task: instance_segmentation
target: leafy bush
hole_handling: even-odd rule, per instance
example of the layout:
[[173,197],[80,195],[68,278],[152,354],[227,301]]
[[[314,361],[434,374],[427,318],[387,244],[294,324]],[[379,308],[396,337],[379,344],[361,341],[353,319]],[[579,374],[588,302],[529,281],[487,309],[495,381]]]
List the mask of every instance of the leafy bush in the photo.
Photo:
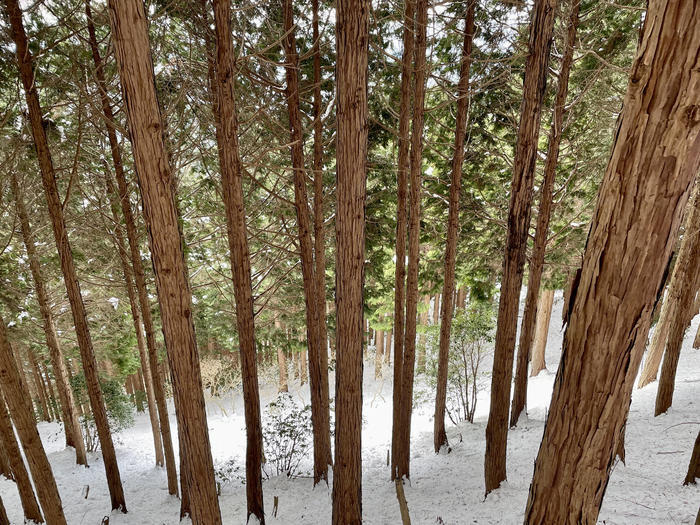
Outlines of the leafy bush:
[[308,454],[312,445],[312,434],[311,409],[310,405],[301,406],[287,393],[280,393],[276,400],[267,405],[263,421],[263,439],[265,447],[266,462],[263,467],[263,471],[268,478],[273,475],[285,475],[291,478],[298,476],[300,463]]
[[[104,400],[111,432],[113,436],[128,428],[134,424],[134,409],[129,397],[125,392],[120,381],[115,378],[100,378],[100,386]],[[87,451],[92,452],[99,450],[100,445],[92,412],[81,417],[85,443]],[[84,373],[73,375],[71,382],[76,402],[89,407],[89,400]]]

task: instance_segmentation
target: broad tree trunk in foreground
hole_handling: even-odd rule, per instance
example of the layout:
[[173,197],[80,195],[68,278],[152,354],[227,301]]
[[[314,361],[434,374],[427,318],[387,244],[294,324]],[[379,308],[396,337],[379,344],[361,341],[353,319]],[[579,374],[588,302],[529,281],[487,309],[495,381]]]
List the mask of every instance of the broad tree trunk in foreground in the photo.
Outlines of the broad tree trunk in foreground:
[[[454,151],[452,160],[451,179],[449,198],[447,241],[445,252],[444,281],[442,294],[441,317],[434,424],[434,449],[437,454],[441,447],[448,444],[445,428],[445,420],[447,381],[450,338],[454,304],[455,275],[457,238],[459,226],[459,203],[460,195],[469,102],[469,85],[474,29],[474,15],[476,0],[469,0],[466,9],[464,35],[459,82],[457,92],[457,107]],[[437,312],[439,295],[435,295],[434,307]]]
[[126,507],[122,483],[98,377],[98,370],[87,320],[87,316],[80,289],[67,232],[62,205],[59,195],[51,156],[45,131],[42,122],[43,113],[39,103],[38,92],[34,76],[33,56],[29,50],[25,31],[23,26],[21,9],[17,0],[7,0],[7,4],[21,80],[24,87],[33,136],[40,167],[62,271],[72,312],[89,398],[100,443],[111,500],[112,509],[120,509],[126,513]]
[[696,484],[696,479],[700,477],[700,433],[699,431],[694,444],[692,453],[691,458],[686,476],[684,480],[684,485],[692,484]]
[[[650,1],[643,36],[631,74],[610,160],[599,193],[563,345],[563,351],[542,441],[536,461],[525,516],[525,523],[596,523],[620,436],[627,416],[634,380],[637,373],[654,306],[662,286],[663,277],[700,161],[700,113],[697,105],[700,89],[696,72],[700,64],[700,7],[694,0]],[[679,34],[685,35],[681,46]]]
[[656,380],[674,320],[688,317],[688,311],[692,305],[684,304],[683,297],[686,302],[691,298],[685,293],[687,288],[692,287],[688,280],[694,269],[692,255],[699,241],[699,237],[693,233],[700,229],[700,183],[696,182],[692,197],[686,209],[686,216],[684,222],[684,231],[691,235],[683,235],[666,296],[661,309],[660,317],[656,325],[640,376],[638,388],[643,387]]
[[148,297],[135,220],[131,208],[129,189],[124,172],[120,146],[117,140],[113,113],[107,91],[107,85],[105,81],[102,60],[99,51],[89,0],[86,0],[85,6],[90,45],[100,97],[117,183],[120,204],[124,218],[131,259],[134,280],[138,294],[141,316],[145,333],[149,365],[156,404],[166,467],[169,494],[177,496],[178,490],[177,475],[166,398],[159,363],[150,304]]
[[417,309],[418,297],[418,276],[420,253],[420,230],[423,140],[424,106],[426,86],[426,54],[428,13],[428,0],[417,0],[416,5],[414,77],[414,109],[412,119],[410,163],[409,228],[408,257],[406,288],[406,308],[401,387],[399,430],[399,440],[396,479],[410,478],[410,439],[416,348]]
[[510,418],[510,427],[516,426],[521,413],[526,410],[527,392],[528,362],[531,352],[537,314],[537,305],[544,264],[545,255],[553,197],[553,188],[563,130],[564,118],[567,112],[566,103],[570,70],[573,60],[573,53],[579,19],[580,0],[572,0],[568,21],[566,42],[559,75],[543,179],[541,190],[535,237],[529,267],[529,274],[527,292],[518,348],[514,390]]
[[[17,442],[12,424],[2,395],[0,395],[0,441],[8,455],[8,459],[13,477],[17,487],[24,514],[25,520],[40,523],[44,522],[43,517],[34,493],[34,490]],[[10,396],[17,394],[10,392]]]
[[683,284],[676,305],[675,314],[670,321],[669,331],[657,393],[655,408],[655,416],[665,413],[670,407],[672,403],[677,368],[685,333],[694,315],[694,305],[696,292],[700,278],[700,184],[696,184],[696,188],[693,196],[694,204],[689,208],[690,217],[686,224],[687,228],[684,233],[682,246],[676,266]]
[[240,350],[247,440],[246,455],[246,485],[248,518],[251,514],[264,524],[264,515],[261,466],[263,457],[260,407],[254,332],[254,322],[251,271],[242,188],[242,175],[239,156],[238,127],[235,103],[235,87],[234,54],[230,19],[231,15],[231,0],[214,0],[214,14],[216,45],[216,87],[217,137],[220,169],[222,181],[222,193],[225,207],[228,241],[236,307],[236,319]]
[[406,266],[406,245],[408,224],[407,205],[410,142],[411,98],[411,80],[413,59],[415,16],[415,0],[404,0],[403,35],[403,50],[401,67],[400,105],[399,122],[397,172],[397,217],[394,313],[394,359],[392,405],[393,409],[391,455],[391,480],[395,480],[397,476],[400,444],[401,408],[405,322]]
[[542,102],[545,91],[550,50],[557,0],[535,0],[531,12],[530,33],[523,91],[523,97],[514,164],[507,227],[507,234],[499,303],[491,387],[491,403],[486,432],[485,475],[486,494],[497,488],[506,478],[506,455],[511,384],[519,302],[527,244]]
[[336,229],[336,287],[337,343],[335,461],[334,466],[332,520],[333,525],[357,525],[362,523],[362,493],[361,488],[362,466],[361,450],[363,351],[363,299],[365,224],[366,168],[368,125],[367,81],[370,1],[366,0],[337,0],[336,44],[337,54],[336,74],[337,96],[336,116],[337,120],[336,165],[337,186]]
[[172,174],[165,146],[162,123],[155,89],[147,23],[143,3],[138,0],[111,0],[109,6],[115,52],[123,91],[135,164],[142,196],[144,217],[147,225],[154,268],[161,306],[163,330],[169,357],[176,408],[181,425],[180,432],[187,451],[185,479],[191,503],[191,518],[195,525],[216,525],[221,523],[201,380],[199,360],[192,316],[191,296],[178,224],[178,219],[172,186]]
[[[5,413],[3,397],[6,401],[31,473],[38,498],[43,510],[47,525],[66,525],[66,520],[63,512],[62,503],[52,471],[41,441],[25,385],[20,377],[7,335],[5,322],[0,317],[0,387],[1,393],[0,402],[3,406],[2,412]],[[5,420],[4,426],[8,424],[7,414],[2,414],[1,418]],[[39,522],[43,521],[39,513]]]
[[283,4],[285,36],[283,42],[285,57],[286,85],[286,96],[288,109],[295,202],[305,303],[309,366],[313,437],[314,485],[323,480],[328,481],[328,465],[332,464],[332,458],[330,442],[330,426],[328,368],[322,368],[322,352],[325,352],[325,342],[321,340],[320,317],[318,296],[319,284],[314,265],[310,215],[306,185],[306,173],[304,165],[304,141],[300,110],[299,77],[299,59],[296,46],[292,0],[284,0]]
[[533,377],[539,374],[546,366],[545,354],[554,296],[554,290],[547,289],[541,291],[537,309],[537,322],[533,347],[532,351],[531,370],[531,376]]

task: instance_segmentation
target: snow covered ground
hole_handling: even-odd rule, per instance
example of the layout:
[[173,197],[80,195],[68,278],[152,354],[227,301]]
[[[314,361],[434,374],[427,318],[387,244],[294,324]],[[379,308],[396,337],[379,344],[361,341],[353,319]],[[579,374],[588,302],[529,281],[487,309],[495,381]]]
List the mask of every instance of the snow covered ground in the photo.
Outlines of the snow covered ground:
[[[485,499],[483,481],[484,435],[488,410],[488,392],[480,392],[475,423],[447,427],[452,452],[434,455],[432,444],[433,394],[423,385],[425,392],[413,413],[411,453],[411,483],[405,491],[413,524],[521,524],[528,491],[562,343],[561,316],[561,295],[556,296],[546,355],[548,370],[529,380],[528,418],[508,434],[508,481]],[[653,418],[657,382],[634,392],[626,433],[626,466],[618,462],[613,471],[598,522],[609,524],[693,524],[700,504],[700,487],[682,487],[694,440],[700,426],[700,352],[690,346],[700,320],[698,316],[687,334],[680,361],[673,406],[667,415]],[[58,425],[41,423],[40,431],[58,482],[69,525],[98,524],[109,514],[111,525],[169,525],[178,523],[180,501],[168,495],[165,472],[155,468],[148,416],[139,414],[135,425],[117,437],[116,447],[129,513],[111,513],[103,466],[98,455],[92,455],[89,470],[75,465],[72,451],[64,449]],[[363,512],[365,524],[400,524],[399,508],[386,461],[391,432],[391,380],[374,381],[372,362],[365,365],[362,445],[363,449]],[[269,523],[301,525],[331,523],[331,491],[323,484],[312,489],[312,479],[302,477],[295,479],[273,478],[264,482],[265,506]],[[244,471],[245,440],[241,394],[208,404],[210,434],[215,464],[232,461]],[[224,524],[244,524],[246,519],[245,490],[240,480],[236,479],[221,486],[221,508]],[[1,478],[0,491],[12,523],[22,524],[21,506],[14,483]],[[276,385],[265,385],[262,392],[263,406],[276,397]],[[308,390],[292,383],[289,392],[308,401]],[[277,518],[272,516],[273,496],[280,498]]]

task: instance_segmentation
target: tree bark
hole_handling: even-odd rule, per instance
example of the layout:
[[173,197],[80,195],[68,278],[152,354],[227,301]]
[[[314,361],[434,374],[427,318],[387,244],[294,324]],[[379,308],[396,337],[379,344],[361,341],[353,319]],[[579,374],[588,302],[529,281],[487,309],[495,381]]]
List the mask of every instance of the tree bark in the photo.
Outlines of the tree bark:
[[362,523],[362,492],[361,488],[362,468],[361,445],[363,359],[363,302],[365,227],[366,175],[368,129],[367,83],[370,0],[337,0],[336,45],[337,53],[336,76],[337,95],[336,116],[337,123],[336,152],[337,201],[336,210],[336,278],[337,346],[335,457],[333,481],[332,525],[358,525]]
[[246,485],[248,516],[253,515],[264,524],[264,515],[261,468],[263,453],[259,394],[255,345],[253,303],[250,262],[242,188],[240,159],[237,133],[238,127],[235,103],[235,86],[234,55],[230,22],[231,0],[214,0],[214,13],[216,44],[216,87],[217,139],[232,273],[236,306],[236,316],[240,350],[243,382],[244,404],[247,435],[246,470]]
[[[426,335],[423,331],[419,336],[418,346],[417,369],[420,373],[425,373],[426,369]],[[430,295],[425,296],[423,301],[425,309],[420,316],[420,323],[424,330],[428,327],[429,321]]]
[[99,51],[89,0],[86,0],[86,12],[89,40],[95,68],[95,73],[114,167],[121,208],[125,223],[135,284],[137,289],[141,314],[145,334],[154,394],[156,402],[166,467],[169,494],[177,495],[178,491],[177,474],[165,393],[163,385],[163,379],[158,361],[158,351],[155,340],[155,334],[139,245],[136,224],[131,207],[129,189],[123,167],[121,152],[115,130],[113,113],[107,91],[102,61]]
[[580,0],[573,0],[571,4],[568,20],[566,42],[558,78],[558,83],[550,132],[538,213],[537,222],[532,254],[530,259],[528,285],[517,356],[514,392],[511,409],[510,426],[515,427],[522,412],[526,410],[527,394],[528,362],[531,353],[537,315],[537,305],[544,264],[550,218],[553,201],[553,188],[563,130],[564,117],[567,113],[566,102],[568,91],[569,76],[573,60],[573,54],[579,18]]
[[696,484],[696,479],[700,477],[700,432],[698,432],[694,445],[687,473],[683,485]]
[[509,408],[511,392],[511,384],[519,302],[527,244],[542,103],[546,86],[548,66],[554,21],[558,0],[535,0],[531,13],[530,32],[523,90],[523,97],[516,149],[513,167],[513,177],[507,223],[507,236],[502,275],[492,374],[490,411],[486,431],[485,478],[486,494],[497,488],[506,478],[506,458]]
[[[66,525],[66,521],[63,511],[61,500],[51,468],[43,447],[36,425],[26,388],[19,374],[17,367],[7,335],[5,322],[0,317],[0,388],[1,392],[0,399],[3,413],[0,417],[4,421],[3,426],[6,434],[9,421],[4,409],[6,400],[11,417],[14,422],[33,480],[38,499],[42,507],[47,525]],[[42,522],[40,513],[37,521]],[[16,12],[10,11],[13,17]]]
[[676,265],[676,270],[679,274],[679,281],[683,283],[679,294],[677,298],[675,312],[669,323],[669,331],[657,393],[655,408],[655,416],[665,413],[672,405],[676,373],[682,345],[685,333],[694,315],[695,294],[700,280],[700,184],[696,183],[691,205],[689,209],[690,218],[687,222],[679,255]]
[[377,330],[375,340],[375,379],[382,378],[382,364],[384,356],[384,330]]
[[283,4],[285,36],[282,43],[285,55],[286,89],[291,144],[290,148],[293,172],[295,203],[305,303],[309,366],[314,452],[314,485],[323,480],[328,481],[328,465],[332,464],[330,441],[330,417],[328,399],[328,371],[322,367],[322,353],[326,348],[322,340],[321,321],[318,296],[319,282],[314,265],[310,215],[306,185],[306,174],[304,166],[304,141],[300,110],[299,80],[298,76],[299,60],[296,46],[294,17],[292,0],[284,0]]
[[[563,350],[542,441],[537,457],[525,515],[525,523],[596,523],[621,431],[627,417],[632,390],[655,302],[661,289],[666,268],[698,168],[700,156],[700,120],[697,103],[700,87],[693,71],[699,67],[700,35],[698,4],[690,0],[670,1],[659,0],[649,3],[642,39],[633,67],[611,155],[599,193],[563,345]],[[684,34],[683,45],[678,45],[678,34]]]
[[51,412],[49,408],[47,393],[43,379],[38,364],[36,356],[31,348],[27,348],[27,354],[32,368],[33,378],[42,414],[41,414],[43,420],[47,422],[52,422]]
[[115,452],[98,377],[97,364],[94,353],[85,309],[73,259],[47,138],[42,122],[43,113],[39,103],[38,92],[34,76],[33,56],[29,50],[26,35],[22,21],[22,14],[18,0],[6,0],[21,79],[24,87],[33,136],[52,223],[57,248],[60,258],[62,271],[72,312],[93,415],[99,438],[111,500],[112,508],[126,512],[125,499]]
[[4,504],[1,497],[0,498],[0,525],[11,525],[8,517],[6,511]]
[[696,183],[693,195],[687,208],[684,223],[684,230],[692,235],[683,235],[671,278],[668,288],[667,295],[662,306],[659,320],[656,325],[640,376],[638,388],[642,388],[657,379],[657,375],[669,337],[670,331],[675,319],[687,317],[686,309],[689,305],[683,304],[682,297],[688,298],[684,291],[691,285],[688,281],[688,274],[692,264],[692,254],[698,242],[698,236],[692,233],[700,229],[700,183]]
[[[472,58],[473,38],[475,30],[474,17],[476,0],[469,0],[466,7],[464,34],[459,80],[457,92],[457,106],[454,151],[452,161],[449,201],[447,241],[445,252],[444,277],[442,296],[437,379],[434,424],[434,448],[437,454],[441,447],[448,444],[445,428],[445,420],[447,381],[450,338],[454,306],[456,251],[459,223],[459,206],[469,103],[470,70]],[[438,294],[436,296],[434,309],[438,309]]]
[[412,67],[414,58],[415,0],[404,0],[403,33],[403,50],[401,66],[400,102],[397,170],[397,217],[394,313],[394,359],[392,405],[391,480],[397,479],[398,473],[398,466],[401,444],[401,407],[405,322],[406,268],[406,249],[408,225],[407,203],[410,142],[411,100],[411,85]]
[[387,333],[387,339],[385,347],[384,358],[384,363],[388,365],[390,364],[393,334],[393,330],[391,326]]
[[[17,442],[11,421],[2,395],[0,395],[0,441],[7,452],[12,475],[17,487],[24,514],[25,520],[43,524],[44,520],[34,493],[34,490]],[[10,395],[18,395],[15,393],[10,393]]]
[[537,312],[537,322],[531,362],[531,376],[533,377],[537,375],[546,368],[545,354],[554,296],[554,290],[549,289],[541,290]]
[[143,3],[137,0],[110,0],[109,6],[115,52],[124,96],[136,171],[143,201],[143,211],[148,231],[156,282],[160,300],[163,330],[170,363],[175,403],[183,443],[187,452],[185,479],[191,504],[191,517],[194,524],[217,525],[221,523],[201,380],[199,359],[192,315],[191,297],[178,222],[178,216],[173,191],[172,174],[166,149],[162,122],[155,89],[147,23]]

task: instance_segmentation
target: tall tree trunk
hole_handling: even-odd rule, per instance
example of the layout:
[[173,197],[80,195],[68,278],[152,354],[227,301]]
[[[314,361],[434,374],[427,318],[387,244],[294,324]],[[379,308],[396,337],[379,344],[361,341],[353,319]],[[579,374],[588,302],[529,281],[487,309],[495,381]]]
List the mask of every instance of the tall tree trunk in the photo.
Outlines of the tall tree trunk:
[[[614,460],[617,444],[627,416],[632,390],[648,331],[654,304],[662,289],[663,277],[700,162],[700,121],[696,104],[700,90],[693,71],[700,66],[700,27],[696,22],[699,15],[697,2],[655,0],[649,4],[642,38],[631,75],[610,158],[599,193],[563,345],[563,351],[544,432],[536,462],[525,515],[525,523],[596,522]],[[678,34],[684,34],[683,45],[678,45]]]
[[3,445],[3,441],[0,436],[0,475],[3,476],[9,480],[14,480],[14,478],[10,464],[10,457],[8,453],[7,448]]
[[35,353],[31,348],[27,348],[27,355],[28,355],[33,374],[33,378],[42,414],[42,420],[49,422],[52,420],[48,402],[48,398],[44,382],[40,371]]
[[526,409],[527,391],[528,363],[531,351],[537,316],[537,304],[544,265],[544,261],[553,199],[553,188],[563,130],[564,118],[567,112],[566,101],[576,35],[579,19],[580,0],[573,0],[570,8],[565,46],[558,78],[558,82],[543,178],[533,249],[530,261],[527,291],[516,362],[515,384],[510,417],[510,426],[515,427],[522,412]]
[[277,356],[279,373],[278,392],[288,392],[287,367],[286,357],[284,351],[281,346],[277,346]]
[[694,249],[694,245],[698,243],[698,236],[693,234],[700,226],[700,199],[698,195],[700,191],[700,183],[696,182],[692,197],[688,205],[684,222],[684,232],[692,232],[691,235],[683,235],[666,296],[662,306],[659,320],[656,325],[640,376],[638,387],[641,388],[656,380],[659,367],[661,363],[667,343],[671,327],[675,319],[687,316],[680,299],[689,285],[687,280],[689,267],[692,263],[691,256]]
[[11,525],[8,517],[6,511],[4,504],[1,497],[0,498],[0,525]]
[[336,113],[337,127],[336,150],[337,203],[336,208],[336,280],[337,344],[335,461],[333,483],[332,525],[356,525],[362,523],[362,492],[361,488],[362,468],[361,445],[363,359],[363,301],[365,226],[366,174],[368,127],[367,83],[370,0],[337,0],[336,44],[337,54],[336,74],[337,98]]
[[[445,252],[444,277],[442,296],[436,395],[434,421],[434,449],[437,454],[441,447],[448,444],[445,428],[445,416],[450,335],[454,310],[456,251],[459,222],[459,206],[469,101],[469,85],[474,33],[475,31],[474,16],[476,0],[469,0],[466,7],[464,34],[459,80],[457,92],[457,107],[454,151],[452,161],[449,201],[447,241]],[[437,311],[437,295],[434,307]]]
[[125,101],[136,170],[142,197],[144,217],[147,225],[157,287],[161,304],[163,332],[169,357],[176,410],[183,443],[187,452],[185,479],[191,506],[191,515],[194,525],[217,525],[221,523],[201,380],[199,359],[192,315],[191,298],[173,190],[171,169],[165,146],[162,122],[155,89],[147,23],[143,3],[138,0],[110,0],[109,6],[115,52]]
[[61,421],[61,415],[57,404],[56,397],[49,372],[48,367],[44,361],[41,361],[40,364],[42,371],[42,373],[45,378],[47,387],[48,395],[48,399],[49,407],[53,415],[54,421]]
[[261,468],[263,453],[259,393],[255,349],[253,304],[250,261],[242,188],[242,180],[237,133],[238,127],[235,103],[235,86],[234,55],[230,22],[231,10],[230,0],[214,0],[214,13],[216,44],[216,109],[217,137],[227,229],[236,307],[236,316],[241,358],[245,415],[247,435],[246,470],[246,485],[248,516],[253,515],[264,524],[264,515]]
[[[130,306],[133,324],[137,339],[137,345],[143,377],[139,377],[139,387],[144,383],[154,444],[156,465],[163,466],[164,462],[163,446],[154,392],[153,381],[149,364],[137,296],[132,276],[132,270],[121,225],[119,213],[119,199],[110,174],[106,172],[105,176],[107,192],[110,203],[111,211],[114,224],[114,236],[122,267],[125,285]],[[135,398],[138,399],[136,392],[134,392]]]
[[284,0],[283,4],[285,36],[282,43],[285,55],[286,89],[291,144],[290,148],[293,173],[296,215],[297,221],[306,314],[307,339],[309,352],[309,364],[314,453],[314,485],[323,480],[328,481],[328,465],[332,464],[330,441],[330,417],[328,401],[328,369],[322,367],[322,354],[325,350],[325,345],[321,339],[320,318],[318,294],[319,284],[314,265],[310,215],[306,185],[306,174],[304,164],[304,141],[300,110],[299,80],[298,76],[299,58],[297,54],[292,0]]
[[693,342],[693,348],[696,349],[700,349],[700,326],[699,326]]
[[687,473],[683,485],[696,484],[696,479],[700,477],[700,432],[698,432],[694,445]]
[[533,377],[539,374],[546,366],[545,354],[549,328],[553,304],[554,290],[549,289],[541,290],[537,312],[537,321],[535,333],[531,364],[531,376]]
[[70,303],[91,405],[100,443],[111,500],[112,509],[120,509],[126,513],[125,499],[115,452],[98,377],[97,366],[90,335],[85,307],[81,294],[68,236],[50,152],[45,131],[42,122],[43,113],[39,103],[38,92],[34,76],[33,56],[28,48],[26,35],[22,21],[22,14],[18,0],[6,0],[21,79],[24,87],[33,136],[52,223],[56,243],[68,296]]
[[[8,458],[13,478],[16,484],[24,514],[25,520],[43,524],[44,520],[34,493],[34,490],[17,442],[11,421],[2,395],[0,395],[0,441],[8,454]],[[9,393],[12,395],[18,395],[14,393]]]
[[396,479],[410,478],[410,437],[416,345],[417,306],[418,298],[418,272],[420,253],[420,230],[422,163],[424,108],[426,81],[426,46],[427,42],[428,4],[427,0],[416,0],[416,10],[414,60],[415,69],[414,76],[414,108],[412,120],[410,163],[409,230],[407,278],[406,283],[406,307],[400,403],[400,427]]
[[418,345],[417,368],[420,373],[425,373],[426,369],[426,336],[425,329],[428,327],[429,321],[430,295],[426,295],[423,301],[425,309],[420,316],[420,323],[424,331],[419,336]]
[[676,373],[682,345],[685,333],[694,315],[694,305],[696,292],[700,278],[700,184],[696,183],[693,198],[693,203],[689,209],[690,217],[686,224],[682,245],[676,265],[676,270],[680,275],[680,281],[683,285],[677,298],[674,316],[670,320],[669,332],[659,382],[655,406],[655,417],[668,411],[672,403]]
[[401,65],[400,103],[397,169],[397,217],[394,313],[394,359],[392,405],[391,480],[397,479],[401,444],[401,406],[405,324],[406,266],[406,248],[408,225],[408,212],[407,214],[409,167],[411,107],[411,82],[414,56],[415,0],[404,0],[403,31],[403,51]]
[[[432,324],[434,325],[438,325],[440,318],[440,294],[438,293],[434,295],[433,301],[433,305]],[[458,97],[460,96],[458,87]],[[449,229],[449,224],[448,227]]]
[[384,358],[384,363],[388,365],[390,364],[393,334],[393,330],[391,326],[387,333],[387,339],[385,347]]
[[[7,335],[5,322],[0,317],[0,402],[3,413],[0,417],[4,421],[3,426],[6,434],[9,421],[4,405],[6,401],[31,473],[38,498],[43,510],[47,525],[66,525],[66,521],[63,511],[61,500],[52,471],[40,438],[25,385],[20,377]],[[39,513],[36,521],[43,522]],[[18,12],[10,10],[12,17]],[[10,425],[9,432],[13,432]]]
[[384,356],[384,340],[385,336],[383,330],[377,330],[376,333],[375,345],[376,349],[375,356],[375,379],[382,378],[382,363]]
[[527,244],[542,103],[546,86],[548,66],[555,14],[558,0],[535,0],[531,11],[530,32],[523,90],[523,97],[513,170],[513,177],[507,223],[507,231],[495,342],[491,387],[491,403],[486,431],[485,476],[486,494],[497,488],[506,478],[506,457],[509,409],[519,302]]
[[100,97],[116,177],[120,203],[125,222],[127,238],[129,246],[134,279],[138,294],[141,315],[144,328],[154,394],[156,402],[166,467],[169,494],[174,495],[178,493],[177,475],[169,420],[163,380],[158,361],[158,351],[155,340],[155,334],[139,245],[136,224],[131,207],[129,189],[124,172],[122,158],[114,124],[114,117],[107,91],[102,61],[99,51],[89,0],[86,0],[86,14],[89,39]]

